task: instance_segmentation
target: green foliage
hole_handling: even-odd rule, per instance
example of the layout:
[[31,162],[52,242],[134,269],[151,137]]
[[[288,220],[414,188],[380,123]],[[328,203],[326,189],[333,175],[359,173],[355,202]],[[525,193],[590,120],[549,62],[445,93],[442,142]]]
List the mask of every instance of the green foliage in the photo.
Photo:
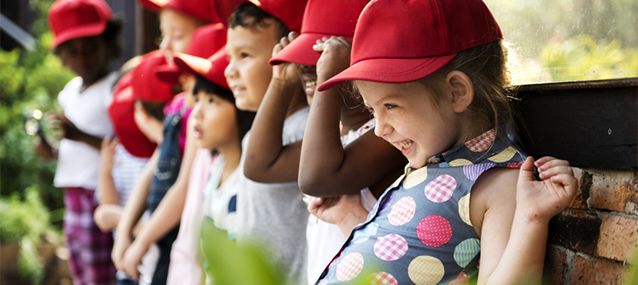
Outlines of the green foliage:
[[0,199],[0,244],[6,244],[19,243],[18,267],[20,276],[27,278],[34,283],[41,283],[43,276],[43,266],[37,250],[42,240],[46,237],[55,237],[57,235],[50,225],[50,218],[48,210],[43,204],[39,196],[39,191],[34,187],[30,187],[26,192],[24,200],[19,199],[17,195],[14,195],[8,199]]
[[544,66],[548,67],[553,81],[573,81],[587,79],[605,79],[632,76],[638,75],[638,49],[623,49],[618,41],[615,40],[607,43],[597,43],[594,38],[588,35],[581,35],[562,42],[546,45],[541,54],[541,60]]
[[229,240],[226,232],[217,228],[209,221],[202,224],[202,252],[205,260],[207,261],[203,267],[207,274],[213,278],[216,285],[249,285],[253,284],[270,285],[278,285],[285,284],[284,279],[281,273],[269,260],[267,254],[260,247],[250,244],[237,244],[233,241]]
[[634,248],[634,252],[632,260],[633,262],[629,269],[625,275],[625,283],[623,284],[638,284],[638,248]]

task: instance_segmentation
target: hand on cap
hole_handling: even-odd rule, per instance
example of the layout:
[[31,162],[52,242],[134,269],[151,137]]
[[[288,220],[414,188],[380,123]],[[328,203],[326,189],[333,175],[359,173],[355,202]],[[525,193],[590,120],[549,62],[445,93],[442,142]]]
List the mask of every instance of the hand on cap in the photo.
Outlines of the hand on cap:
[[[534,161],[532,157],[527,158],[521,167],[518,180],[516,200],[517,206],[517,212],[524,215],[527,219],[536,221],[547,222],[555,215],[567,207],[577,194],[578,183],[568,162],[566,161],[547,156]],[[534,164],[538,169],[541,181],[538,181],[534,178],[533,171]]]
[[323,38],[317,41],[317,42],[313,47],[314,50],[321,53],[321,55],[317,63],[317,84],[319,85],[335,75],[349,67],[350,63],[351,44],[345,38],[333,36],[329,38]]
[[[294,82],[301,82],[299,66],[293,63],[280,63],[282,64],[273,65],[273,79],[278,80]],[[293,41],[298,35],[294,32],[290,32],[287,36],[280,39],[279,43],[275,45],[273,49],[272,56],[276,55]]]

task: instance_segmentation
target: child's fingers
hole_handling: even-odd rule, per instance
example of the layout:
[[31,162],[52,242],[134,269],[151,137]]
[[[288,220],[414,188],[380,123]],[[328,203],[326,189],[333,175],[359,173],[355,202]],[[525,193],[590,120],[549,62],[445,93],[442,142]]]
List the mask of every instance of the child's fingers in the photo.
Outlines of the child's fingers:
[[576,194],[577,190],[578,183],[574,176],[569,174],[564,173],[562,174],[556,175],[551,177],[550,180],[553,183],[557,184],[562,185],[565,190],[569,196],[573,196]]
[[557,158],[550,156],[544,156],[540,158],[536,160],[535,159],[534,165],[538,167],[539,167],[544,164],[548,162],[549,161],[553,160],[557,160]]
[[292,31],[288,34],[288,40],[291,42],[298,36],[296,32]]
[[548,169],[545,169],[539,172],[539,175],[541,179],[548,179],[553,176],[561,174],[568,174],[573,175],[572,168],[569,166],[560,165],[562,166],[555,166]]
[[565,160],[557,159],[554,159],[547,161],[540,165],[537,165],[537,166],[539,170],[543,170],[558,166],[569,166],[569,162]]
[[533,163],[534,161],[532,157],[530,156],[531,157],[527,157],[521,166],[519,172],[518,182],[529,181],[534,181],[533,170],[534,165]]

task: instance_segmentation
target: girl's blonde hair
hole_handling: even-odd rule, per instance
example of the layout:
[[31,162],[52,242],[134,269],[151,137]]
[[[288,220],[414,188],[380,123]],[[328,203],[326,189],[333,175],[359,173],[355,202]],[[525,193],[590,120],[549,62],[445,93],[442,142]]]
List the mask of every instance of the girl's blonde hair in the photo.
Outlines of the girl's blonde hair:
[[472,117],[483,121],[496,129],[502,125],[511,123],[513,120],[513,115],[509,100],[511,91],[510,82],[510,76],[506,65],[507,61],[507,51],[501,40],[467,49],[461,52],[451,61],[445,66],[432,75],[427,77],[426,80],[444,77],[450,72],[456,70],[461,71],[467,75],[472,81],[474,90],[474,99],[469,108]]

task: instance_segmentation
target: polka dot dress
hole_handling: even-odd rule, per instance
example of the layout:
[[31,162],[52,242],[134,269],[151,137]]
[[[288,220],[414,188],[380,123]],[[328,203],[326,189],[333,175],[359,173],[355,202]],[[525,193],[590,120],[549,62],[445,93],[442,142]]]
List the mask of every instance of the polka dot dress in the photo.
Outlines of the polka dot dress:
[[482,173],[492,168],[518,168],[526,156],[500,131],[490,130],[458,147],[439,155],[431,160],[437,162],[416,170],[406,169],[406,174],[382,195],[378,202],[369,214],[367,220],[355,229],[339,253],[323,274],[317,284],[345,284],[362,279],[371,284],[439,284],[459,280],[475,269],[480,253],[480,240],[472,226],[469,212],[471,188]]

